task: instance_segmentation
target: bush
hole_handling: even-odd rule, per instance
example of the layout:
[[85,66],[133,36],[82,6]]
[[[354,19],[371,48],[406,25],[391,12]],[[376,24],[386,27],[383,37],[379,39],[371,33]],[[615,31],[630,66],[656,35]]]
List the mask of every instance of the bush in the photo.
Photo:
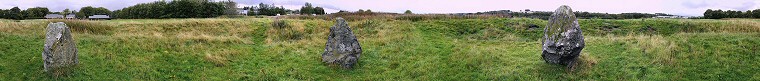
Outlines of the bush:
[[279,29],[281,29],[289,27],[287,23],[287,21],[278,19],[275,19],[272,23],[272,27]]
[[357,29],[354,31],[358,33],[355,34],[359,34],[357,36],[365,37],[369,36],[373,36],[377,34],[379,29],[382,28],[379,26],[383,25],[381,23],[375,20],[367,20],[365,21],[360,23],[353,29]]
[[303,38],[305,34],[304,31],[303,27],[294,27],[291,25],[285,20],[276,19],[272,21],[271,27],[273,28],[269,28],[268,32],[267,30],[268,39],[272,41],[282,41],[295,40],[299,40]]

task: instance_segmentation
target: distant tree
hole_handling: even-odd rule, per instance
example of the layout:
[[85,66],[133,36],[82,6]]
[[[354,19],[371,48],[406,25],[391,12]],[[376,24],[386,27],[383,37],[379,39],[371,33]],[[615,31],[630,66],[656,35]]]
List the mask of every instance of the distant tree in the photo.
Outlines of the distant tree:
[[110,15],[111,11],[103,7],[97,7],[97,8],[90,6],[86,6],[88,7],[82,7],[80,10],[80,12],[76,13],[76,17],[79,18],[87,18],[88,16],[97,15]]
[[712,19],[730,18],[760,18],[760,9],[750,10],[744,11],[746,12],[741,11],[727,10],[724,11],[719,9],[717,10],[707,9],[703,14],[703,18]]
[[753,9],[750,15],[752,15],[752,18],[760,18],[760,9],[755,9],[754,11]]
[[413,12],[409,10],[407,10],[403,13],[406,14],[413,14]]
[[15,7],[11,8],[7,15],[10,19],[21,20],[25,19],[25,18],[21,12],[22,12],[18,7]]
[[288,10],[287,10],[282,6],[275,8],[276,13],[280,15],[287,15]]
[[275,16],[279,14],[281,15],[285,15],[289,13],[287,12],[294,12],[291,10],[285,9],[283,6],[277,7],[273,5],[265,4],[261,3],[257,6],[251,7],[251,9],[253,9],[248,11],[248,15],[260,15]]
[[225,1],[221,2],[225,4],[226,11],[225,9],[225,15],[238,15],[239,13],[237,11],[237,3],[230,0]]
[[61,13],[61,14],[65,15],[69,15],[67,14],[71,13],[70,9],[66,8],[68,9],[64,9]]
[[8,14],[8,10],[6,10],[0,9],[0,18],[5,19],[9,19],[6,15]]
[[314,13],[318,15],[322,15],[326,14],[323,8],[321,7],[315,7],[313,11],[314,11]]
[[363,9],[359,9],[356,13],[364,13],[365,11]]
[[85,18],[93,13],[94,9],[93,7],[89,6],[85,7],[80,8],[79,12],[77,14],[76,12],[76,17],[79,18]]
[[51,12],[47,9],[49,8],[41,7],[35,7],[33,8],[27,8],[29,9],[25,10],[25,14],[27,18],[45,18],[43,17]]
[[198,7],[203,7],[197,4],[201,4],[199,3],[194,3],[193,1],[187,0],[176,0],[176,1],[169,2],[167,6],[170,8],[167,8],[167,11],[170,12],[177,12],[175,13],[170,15],[171,17],[169,18],[192,18],[196,16],[200,16],[203,14],[194,14],[197,13],[201,13],[203,12],[198,12],[198,10],[194,10]]
[[[226,12],[230,8],[226,7],[226,2],[213,2],[209,0],[181,0],[165,1],[157,1],[149,3],[143,3],[127,7],[117,11],[113,11],[113,16],[117,18],[126,18],[130,19],[141,18],[207,18],[220,16],[225,14],[225,10]],[[80,10],[80,13],[85,11]],[[237,11],[234,12],[237,13]]]
[[703,13],[703,17],[709,19],[716,19],[714,18],[715,16],[713,14],[713,10],[712,9],[708,9]]
[[109,10],[109,9],[102,7],[97,7],[99,8],[95,8],[93,12],[93,15],[110,15],[112,11]]
[[753,10],[748,10],[746,11],[741,14],[742,16],[742,18],[753,18],[752,11]]
[[373,13],[372,10],[368,9],[363,13]]
[[306,4],[300,9],[300,12],[302,15],[307,14],[305,15],[310,15],[315,13],[314,10],[314,6],[313,8],[312,4],[307,2],[308,3],[304,3]]
[[714,11],[713,12],[713,16],[715,16],[711,19],[716,19],[725,18],[725,15],[723,11],[719,9],[720,10]]

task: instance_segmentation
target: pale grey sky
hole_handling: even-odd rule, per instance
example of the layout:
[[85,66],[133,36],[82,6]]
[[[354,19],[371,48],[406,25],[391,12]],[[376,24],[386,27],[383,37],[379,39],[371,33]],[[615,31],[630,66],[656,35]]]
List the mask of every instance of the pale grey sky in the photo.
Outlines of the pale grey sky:
[[[261,2],[271,4],[280,5],[290,9],[299,9],[306,1],[318,6],[326,7],[326,12],[337,12],[337,10],[355,11],[359,9],[370,9],[376,12],[402,12],[408,9],[416,13],[465,13],[498,10],[508,10],[517,11],[525,9],[529,9],[535,11],[552,11],[561,5],[569,5],[574,11],[580,11],[615,13],[637,12],[646,13],[665,13],[690,16],[701,16],[706,9],[739,10],[743,11],[760,8],[760,0],[232,0],[239,3],[239,6],[246,6],[255,5]],[[17,6],[23,9],[34,7],[47,7],[52,11],[61,11],[66,8],[76,10],[84,6],[105,7],[111,10],[115,10],[140,3],[154,2],[159,0],[4,0],[0,5],[0,9],[8,9]]]

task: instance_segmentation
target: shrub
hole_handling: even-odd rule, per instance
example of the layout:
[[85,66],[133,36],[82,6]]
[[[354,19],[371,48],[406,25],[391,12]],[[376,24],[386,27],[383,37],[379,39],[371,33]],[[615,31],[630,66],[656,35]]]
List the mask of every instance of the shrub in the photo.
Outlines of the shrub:
[[360,23],[355,27],[358,27],[354,29],[356,29],[355,32],[357,32],[358,36],[365,37],[374,35],[378,33],[378,29],[382,24],[380,22],[373,20],[367,20],[365,21]]
[[267,32],[268,38],[269,40],[278,41],[297,40],[299,40],[303,38],[305,33],[303,32],[305,32],[303,27],[294,27],[291,25],[285,20],[276,19],[272,21],[271,27],[273,28],[270,28]]

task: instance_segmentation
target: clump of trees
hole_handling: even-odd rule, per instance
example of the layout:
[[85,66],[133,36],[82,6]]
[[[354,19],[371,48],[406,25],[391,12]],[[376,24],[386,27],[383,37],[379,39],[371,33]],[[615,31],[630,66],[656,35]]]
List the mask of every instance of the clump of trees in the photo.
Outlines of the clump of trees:
[[274,4],[267,4],[261,3],[257,6],[254,6],[245,8],[243,9],[248,9],[248,15],[254,16],[252,15],[258,15],[275,16],[279,14],[280,15],[294,14],[309,15],[314,14],[318,15],[322,15],[326,14],[323,7],[315,7],[310,3],[306,2],[304,6],[299,9],[301,10],[292,10],[286,9],[283,7],[282,6],[278,7],[274,6]]
[[709,9],[705,11],[703,15],[704,15],[704,18],[711,19],[731,18],[760,18],[760,9],[750,10],[749,10],[745,12],[740,11],[726,10],[724,11],[719,9],[717,10],[716,10]]
[[51,12],[48,9],[48,8],[43,7],[39,7],[29,8],[25,10],[21,10],[21,9],[17,7],[13,7],[13,8],[5,10],[4,9],[0,9],[0,18],[5,19],[10,19],[21,20],[29,18],[37,19],[40,18],[45,18],[43,17]]
[[23,11],[22,11],[25,15],[24,14],[25,18],[38,19],[44,18],[44,16],[50,13],[49,9],[44,7],[36,7],[32,8],[29,8]]
[[212,2],[208,0],[175,0],[170,2],[164,1],[158,1],[150,3],[144,3],[124,8],[124,9],[114,11],[112,17],[121,18],[133,19],[142,18],[207,18],[220,16],[225,14],[225,10],[228,10],[225,6],[224,2]]
[[13,8],[6,10],[0,10],[0,17],[4,19],[11,19],[20,20],[25,19],[23,14],[21,10],[17,7],[13,7]]
[[223,3],[225,7],[226,10],[224,12],[225,15],[237,15],[240,13],[236,10],[238,9],[237,7],[237,3],[230,0],[226,0],[228,1],[224,1],[220,2]]
[[356,12],[354,13],[364,15],[369,15],[373,14],[372,10],[369,9],[365,10],[360,9]]
[[325,14],[325,12],[323,8],[321,7],[313,7],[313,5],[312,4],[307,2],[300,10],[300,14],[303,15],[309,15],[314,14],[321,15]]
[[251,7],[249,11],[248,10],[248,15],[259,15],[276,16],[278,14],[285,15],[293,11],[291,10],[285,9],[285,8],[281,6],[279,7],[274,6],[274,4],[271,5],[267,4],[260,3],[258,6],[255,6]]
[[106,8],[102,7],[96,7],[88,6],[86,7],[82,7],[79,12],[75,13],[77,18],[87,18],[88,16],[97,15],[110,15],[111,13],[111,11]]

